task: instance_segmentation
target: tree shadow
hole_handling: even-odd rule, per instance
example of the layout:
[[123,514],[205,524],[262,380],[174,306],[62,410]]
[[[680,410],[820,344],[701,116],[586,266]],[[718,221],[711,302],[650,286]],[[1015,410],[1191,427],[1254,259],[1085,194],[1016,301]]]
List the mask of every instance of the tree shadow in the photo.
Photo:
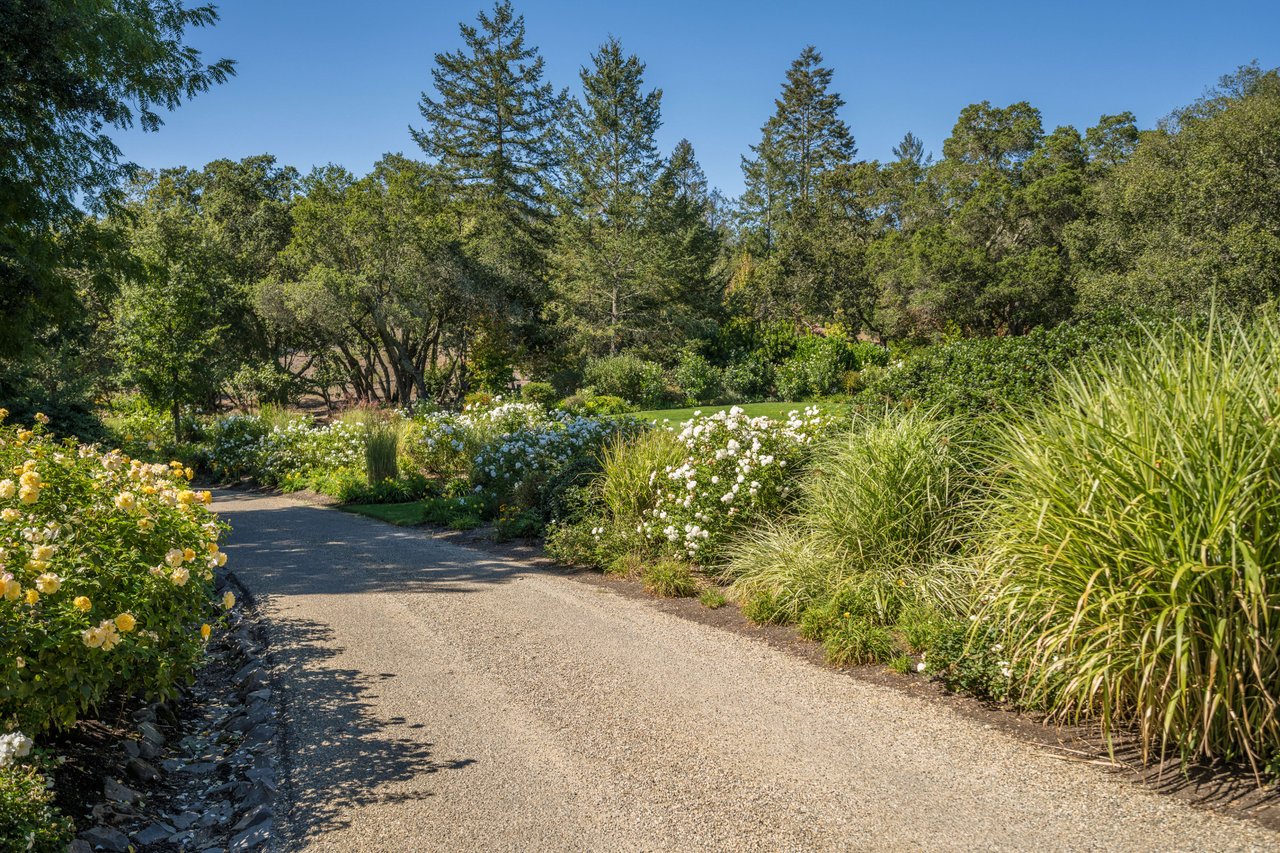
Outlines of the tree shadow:
[[300,504],[281,506],[252,493],[219,491],[214,509],[234,528],[224,545],[233,569],[255,592],[267,595],[294,595],[350,594],[366,591],[389,592],[470,592],[487,585],[505,583],[530,571],[530,567],[513,561],[505,561],[468,548],[433,539],[429,529],[398,528],[379,521],[330,509]]
[[394,803],[424,800],[434,795],[430,778],[441,771],[460,770],[476,762],[473,758],[439,762],[432,757],[432,744],[409,732],[425,725],[399,717],[380,717],[371,701],[379,684],[394,676],[388,673],[374,674],[328,665],[343,649],[330,645],[335,636],[329,627],[309,620],[277,618],[271,620],[268,631],[278,702],[285,723],[280,740],[290,842],[300,845],[306,840],[350,825],[354,808],[375,803]]

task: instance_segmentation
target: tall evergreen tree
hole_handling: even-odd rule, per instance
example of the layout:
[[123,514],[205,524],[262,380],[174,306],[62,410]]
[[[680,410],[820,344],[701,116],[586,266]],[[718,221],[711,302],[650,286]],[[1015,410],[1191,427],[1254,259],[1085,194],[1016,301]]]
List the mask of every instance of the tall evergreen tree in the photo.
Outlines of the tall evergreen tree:
[[551,84],[543,80],[544,61],[535,47],[526,46],[524,17],[516,14],[509,0],[498,0],[490,14],[478,13],[477,25],[459,24],[466,49],[436,54],[432,74],[437,94],[422,93],[419,109],[427,125],[421,130],[411,129],[411,135],[428,156],[436,159],[485,204],[527,217],[539,211],[543,202],[543,181],[552,163],[555,120],[560,101]]

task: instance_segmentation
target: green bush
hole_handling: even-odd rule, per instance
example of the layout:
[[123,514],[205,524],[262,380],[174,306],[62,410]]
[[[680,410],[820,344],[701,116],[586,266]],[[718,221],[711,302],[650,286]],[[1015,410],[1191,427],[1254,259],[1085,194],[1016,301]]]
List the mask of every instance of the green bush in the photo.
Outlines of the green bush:
[[638,410],[635,406],[630,405],[620,397],[608,395],[600,395],[589,389],[584,390],[563,399],[557,404],[557,408],[574,415],[585,417],[619,415]]
[[663,597],[687,597],[696,595],[698,588],[689,565],[682,561],[670,558],[665,558],[646,566],[642,571],[641,576],[645,589],[651,593]]
[[882,641],[889,629],[901,629],[910,621],[917,641],[925,635],[918,625],[920,608],[958,609],[967,602],[967,574],[953,557],[965,515],[960,509],[974,487],[969,449],[955,438],[956,424],[917,412],[896,412],[862,424],[817,452],[794,517],[751,530],[733,546],[725,574],[733,579],[729,595],[744,603],[744,612],[755,621],[799,622],[806,637],[825,641],[833,636],[827,652],[838,663],[863,662],[873,653],[893,651]]
[[536,381],[529,381],[521,387],[521,399],[525,402],[532,403],[548,409],[553,406],[560,397],[552,383]]
[[753,357],[730,362],[721,370],[721,379],[724,393],[727,398],[736,402],[753,402],[765,400],[771,395],[774,383],[774,369],[772,364],[760,358]]
[[1000,473],[984,514],[989,520],[985,558],[989,604],[981,621],[997,626],[1013,672],[1026,671],[1021,688],[1032,703],[1043,703],[1058,720],[1097,719],[1106,731],[1136,725],[1146,754],[1177,750],[1184,759],[1243,759],[1258,767],[1280,751],[1280,383],[1280,321],[1270,317],[1251,326],[1219,320],[1195,329],[1180,325],[1144,345],[1125,346],[1110,363],[1095,360],[1078,368],[1057,388],[1049,404],[1010,422],[992,454]]
[[695,352],[685,352],[673,372],[674,379],[687,405],[696,405],[713,403],[722,397],[724,393],[721,371],[700,354]]
[[365,449],[366,475],[368,484],[372,487],[387,481],[395,481],[399,475],[398,461],[400,445],[401,425],[389,419],[380,417],[372,417],[366,423]]
[[0,765],[0,851],[30,851],[34,853],[64,853],[74,836],[74,826],[69,818],[59,813],[53,804],[53,794],[43,773],[30,762],[6,766]]
[[832,330],[826,336],[810,335],[799,338],[794,353],[776,368],[775,380],[779,397],[789,400],[804,400],[846,392],[849,382],[845,377],[868,366],[883,366],[888,363],[888,352],[883,347],[870,343],[851,340],[838,330]]
[[659,408],[669,401],[665,373],[661,365],[629,354],[623,354],[589,360],[584,373],[584,382],[598,394],[618,397],[643,409]]

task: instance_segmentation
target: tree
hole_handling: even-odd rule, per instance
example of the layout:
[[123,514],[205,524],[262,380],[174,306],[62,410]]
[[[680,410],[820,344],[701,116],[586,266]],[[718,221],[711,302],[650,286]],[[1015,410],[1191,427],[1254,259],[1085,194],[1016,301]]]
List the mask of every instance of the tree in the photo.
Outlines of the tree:
[[751,148],[755,157],[742,159],[746,186],[742,203],[749,220],[765,230],[768,242],[776,228],[799,209],[803,211],[812,201],[823,173],[852,161],[857,151],[852,134],[838,114],[845,102],[840,95],[829,90],[834,70],[822,65],[822,55],[812,46],[807,46],[789,68],[780,97],[775,100],[775,112],[762,128],[761,142]]
[[[134,170],[107,133],[137,124],[154,131],[162,124],[160,113],[226,79],[235,71],[229,59],[206,64],[199,53],[184,43],[188,29],[212,25],[218,18],[212,5],[189,7],[178,0],[105,0],[91,4],[69,0],[0,0],[0,356],[14,357],[31,346],[42,328],[75,323],[83,308],[75,280],[63,272],[76,261],[76,247],[85,248],[85,237],[64,237],[85,225],[80,203],[106,211],[118,200],[114,193]],[[110,247],[97,243],[92,250],[99,254]]]
[[654,137],[661,123],[661,90],[644,91],[644,65],[635,55],[627,55],[617,39],[610,38],[591,58],[591,65],[580,70],[583,98],[569,103],[563,160],[566,166],[554,267],[557,307],[584,354],[616,354],[621,348],[661,337],[666,323],[663,309],[671,300],[675,280],[664,270],[659,242],[664,236],[650,226],[654,188],[662,165]]
[[1192,311],[1215,303],[1221,307],[1245,308],[1280,299],[1280,70],[1262,71],[1252,64],[1227,77],[1201,99],[1162,122],[1157,129],[1142,132],[1135,147],[1105,177],[1094,192],[1092,221],[1078,232],[1072,247],[1078,263],[1082,301],[1087,310],[1118,304]]

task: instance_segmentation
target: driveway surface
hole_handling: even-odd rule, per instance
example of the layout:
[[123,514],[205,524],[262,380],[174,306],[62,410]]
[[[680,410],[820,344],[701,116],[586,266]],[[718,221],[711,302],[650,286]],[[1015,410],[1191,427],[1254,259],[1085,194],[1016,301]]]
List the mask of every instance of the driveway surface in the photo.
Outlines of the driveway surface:
[[505,850],[1278,850],[1280,837],[1256,825],[1203,811],[1087,766],[1052,759],[1037,748],[927,701],[821,669],[755,640],[660,612],[641,600],[364,518],[275,497],[224,491],[214,505],[234,527],[225,550],[270,623],[277,691],[284,719],[286,817],[277,849],[353,851]]

